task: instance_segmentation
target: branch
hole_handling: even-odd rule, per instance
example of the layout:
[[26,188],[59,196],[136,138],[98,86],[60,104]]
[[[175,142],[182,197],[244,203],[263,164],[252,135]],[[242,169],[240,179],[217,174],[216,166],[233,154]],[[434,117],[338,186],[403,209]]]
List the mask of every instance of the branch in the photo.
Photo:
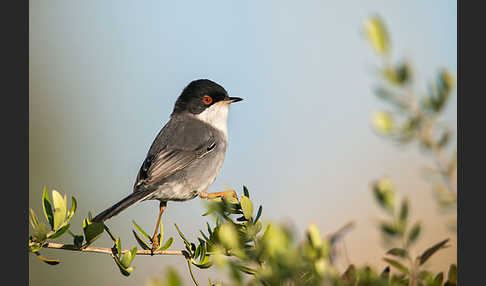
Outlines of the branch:
[[[56,249],[60,249],[74,251],[84,252],[101,253],[111,255],[112,253],[111,248],[91,247],[82,248],[78,248],[73,245],[54,243],[50,242],[43,245],[43,248]],[[137,250],[136,254],[139,255],[177,255],[184,256],[182,251],[167,250],[160,251],[156,251],[152,253],[150,250]],[[131,250],[122,249],[121,252],[126,253]],[[33,245],[32,242],[29,247]]]

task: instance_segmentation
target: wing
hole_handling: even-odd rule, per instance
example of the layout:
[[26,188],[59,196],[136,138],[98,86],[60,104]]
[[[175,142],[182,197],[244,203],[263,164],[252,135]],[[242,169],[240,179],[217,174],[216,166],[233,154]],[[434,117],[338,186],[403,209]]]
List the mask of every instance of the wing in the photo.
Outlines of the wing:
[[213,150],[217,143],[214,141],[208,141],[199,148],[195,150],[189,151],[173,149],[171,150],[163,149],[156,155],[147,157],[144,162],[138,176],[136,185],[143,183],[146,185],[151,185],[164,179],[189,165],[195,161],[203,157]]
[[168,123],[161,131],[152,145],[146,158],[139,171],[134,189],[141,185],[150,186],[170,176],[211,152],[215,148],[217,143],[214,134],[203,125],[199,125],[199,122],[187,122],[187,120],[182,124],[176,121]]

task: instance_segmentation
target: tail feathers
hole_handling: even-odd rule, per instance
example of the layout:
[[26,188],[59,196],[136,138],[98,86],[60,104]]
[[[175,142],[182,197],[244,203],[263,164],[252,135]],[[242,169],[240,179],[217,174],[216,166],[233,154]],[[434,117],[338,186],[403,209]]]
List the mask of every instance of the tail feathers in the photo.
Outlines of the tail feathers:
[[122,200],[111,207],[102,212],[92,219],[93,222],[103,222],[114,216],[118,214],[130,206],[142,200],[149,195],[150,195],[151,191],[147,190],[143,190],[145,191],[138,191],[131,194],[126,197]]

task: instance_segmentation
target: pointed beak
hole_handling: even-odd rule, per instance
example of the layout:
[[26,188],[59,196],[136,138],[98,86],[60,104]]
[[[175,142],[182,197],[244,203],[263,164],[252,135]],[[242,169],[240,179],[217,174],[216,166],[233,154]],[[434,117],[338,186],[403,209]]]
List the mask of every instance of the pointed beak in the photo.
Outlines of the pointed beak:
[[228,101],[230,102],[228,103],[233,103],[238,102],[243,100],[242,98],[236,97],[229,97]]

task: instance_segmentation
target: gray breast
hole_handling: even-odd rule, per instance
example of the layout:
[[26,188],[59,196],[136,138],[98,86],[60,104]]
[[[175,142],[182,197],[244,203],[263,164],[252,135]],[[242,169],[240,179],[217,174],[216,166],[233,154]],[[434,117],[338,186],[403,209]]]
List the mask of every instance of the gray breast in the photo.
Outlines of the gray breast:
[[[205,190],[213,183],[220,171],[225,157],[227,144],[226,136],[220,131],[204,123],[204,129],[208,128],[209,132],[215,140],[215,145],[213,149],[201,158],[194,161],[183,169],[168,177],[157,185],[152,196],[146,199],[156,199],[164,201],[182,201],[195,198],[201,191]],[[186,133],[186,137],[191,135]]]

